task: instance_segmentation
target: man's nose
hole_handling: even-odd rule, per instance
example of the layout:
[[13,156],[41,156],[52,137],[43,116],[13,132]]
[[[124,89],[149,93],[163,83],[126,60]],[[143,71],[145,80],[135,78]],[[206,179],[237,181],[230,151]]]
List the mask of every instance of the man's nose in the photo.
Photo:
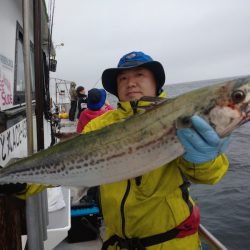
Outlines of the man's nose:
[[130,87],[128,88],[136,86],[136,81],[134,77],[129,77],[128,80],[128,85],[126,86]]

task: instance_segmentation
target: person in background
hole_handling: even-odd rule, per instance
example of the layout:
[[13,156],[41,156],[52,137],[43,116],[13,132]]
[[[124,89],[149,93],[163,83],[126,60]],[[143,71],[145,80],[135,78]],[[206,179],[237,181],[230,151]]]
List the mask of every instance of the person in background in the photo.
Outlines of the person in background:
[[77,99],[76,84],[75,82],[71,82],[70,85],[70,90],[69,90],[71,106],[70,105],[69,115],[69,119],[70,121],[74,121],[75,120],[75,116],[77,105]]
[[87,95],[85,93],[85,88],[82,86],[78,86],[76,90],[78,98],[78,105],[77,103],[78,110],[77,119],[79,119],[81,112],[87,108]]
[[[198,115],[191,118],[192,127],[177,130],[177,135],[185,149],[184,155],[154,170],[134,178],[100,186],[100,202],[106,228],[102,250],[128,249],[133,250],[160,250],[164,249],[179,250],[200,250],[200,242],[198,234],[198,229],[200,218],[199,209],[189,194],[190,182],[208,184],[215,184],[225,175],[229,164],[227,158],[223,153],[229,143],[228,137],[221,139],[210,125]],[[143,52],[132,52],[123,56],[120,60],[117,68],[110,68],[105,70],[102,75],[102,80],[105,90],[118,97],[119,101],[116,110],[112,110],[90,121],[84,128],[84,134],[96,130],[117,122],[121,122],[139,112],[137,107],[150,105],[150,102],[140,101],[141,96],[166,97],[163,87],[165,80],[165,74],[164,69],[160,62],[154,60]]]
[[[82,133],[83,130],[86,124],[91,120],[113,109],[113,108],[110,104],[106,98],[106,91],[103,89],[92,88],[88,93],[87,104],[87,109],[81,112],[78,122],[77,127],[77,133]],[[107,107],[103,108],[104,104]]]

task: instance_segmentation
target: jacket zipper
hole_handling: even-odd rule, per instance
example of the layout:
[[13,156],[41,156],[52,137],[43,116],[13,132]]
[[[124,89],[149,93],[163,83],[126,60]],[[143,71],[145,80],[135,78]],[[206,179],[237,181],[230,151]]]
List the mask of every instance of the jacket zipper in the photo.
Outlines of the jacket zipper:
[[[127,185],[125,193],[121,202],[120,211],[121,211],[122,227],[122,233],[125,239],[126,238],[127,238],[125,231],[125,203],[129,194],[131,185],[131,181],[129,179],[127,182]],[[134,116],[137,112],[138,101],[133,101],[131,102],[130,103],[131,107],[133,111]]]
[[126,201],[130,190],[131,184],[130,179],[129,181],[128,179],[127,184],[126,190],[121,203],[120,209],[121,213],[122,225],[122,233],[125,238],[127,238],[125,231],[125,210],[124,212],[125,203]]
[[138,107],[138,103],[140,102],[136,101],[132,101],[131,100],[130,105],[133,111],[133,115],[137,114],[138,113],[137,109]]

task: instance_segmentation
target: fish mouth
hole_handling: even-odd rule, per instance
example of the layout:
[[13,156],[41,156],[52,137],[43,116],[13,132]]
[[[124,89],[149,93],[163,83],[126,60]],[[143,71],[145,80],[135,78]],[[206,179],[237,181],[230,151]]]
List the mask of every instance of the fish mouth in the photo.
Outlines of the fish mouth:
[[249,121],[250,121],[250,102],[247,102],[242,109],[242,114],[243,114],[240,124],[239,122],[239,126],[240,126],[244,124]]
[[239,119],[235,119],[229,126],[224,129],[222,133],[220,133],[220,136],[223,137],[227,136],[231,134],[234,128],[237,128],[246,123],[250,121],[250,102],[247,102],[241,109],[241,113],[240,117],[237,118]]
[[250,122],[250,112],[249,110],[246,114],[245,112],[245,116],[244,116],[239,124],[239,126],[240,126],[248,122],[249,120]]

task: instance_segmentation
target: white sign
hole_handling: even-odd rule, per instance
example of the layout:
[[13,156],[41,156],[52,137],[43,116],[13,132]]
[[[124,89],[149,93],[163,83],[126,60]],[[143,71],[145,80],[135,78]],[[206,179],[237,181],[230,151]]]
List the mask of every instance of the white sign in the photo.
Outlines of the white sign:
[[0,164],[1,166],[5,166],[11,158],[21,158],[27,156],[27,128],[26,119],[25,119],[20,122],[16,124],[12,127],[0,134]]

